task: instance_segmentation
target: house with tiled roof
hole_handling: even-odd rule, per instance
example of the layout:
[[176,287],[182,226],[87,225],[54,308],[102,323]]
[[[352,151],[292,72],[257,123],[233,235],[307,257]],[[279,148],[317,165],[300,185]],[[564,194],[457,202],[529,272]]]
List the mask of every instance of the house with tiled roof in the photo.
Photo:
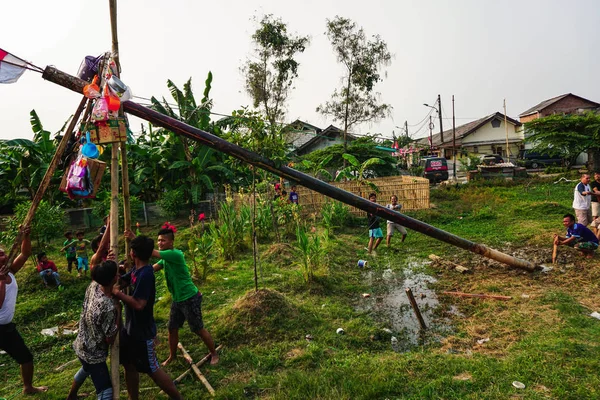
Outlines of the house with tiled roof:
[[518,115],[521,123],[525,123],[536,119],[555,114],[566,114],[583,113],[587,111],[596,111],[600,109],[600,104],[598,103],[570,93],[569,93],[545,100]]
[[[504,157],[516,157],[522,146],[524,138],[520,122],[510,117],[506,117],[506,121],[508,125],[508,136],[505,124],[505,115],[499,112],[497,112],[460,126],[456,127],[455,138],[455,142],[457,154],[499,154]],[[435,152],[448,158],[452,158],[453,141],[453,129],[447,129],[441,136],[440,133],[432,135],[432,145]],[[417,141],[421,146],[430,147],[428,136]],[[506,145],[508,140],[509,150],[507,155]],[[440,141],[443,135],[444,142]]]
[[[343,144],[344,140],[344,135],[343,130],[331,125],[324,129],[315,126],[300,120],[296,120],[283,129],[283,137],[289,148],[290,153],[300,156],[337,144]],[[352,134],[348,133],[348,140],[350,141],[356,138]]]

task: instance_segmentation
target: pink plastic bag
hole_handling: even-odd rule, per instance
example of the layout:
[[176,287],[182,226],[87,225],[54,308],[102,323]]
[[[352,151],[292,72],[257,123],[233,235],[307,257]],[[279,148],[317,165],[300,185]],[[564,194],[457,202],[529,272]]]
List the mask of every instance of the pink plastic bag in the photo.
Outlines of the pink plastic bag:
[[92,112],[92,119],[96,121],[104,121],[108,119],[108,113],[109,111],[106,99],[103,97],[97,99],[93,109]]

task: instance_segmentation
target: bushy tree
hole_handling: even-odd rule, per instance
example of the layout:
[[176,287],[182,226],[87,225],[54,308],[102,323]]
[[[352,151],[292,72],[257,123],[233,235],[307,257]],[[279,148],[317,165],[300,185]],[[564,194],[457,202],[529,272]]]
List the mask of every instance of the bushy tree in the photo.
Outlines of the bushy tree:
[[380,103],[378,99],[379,94],[374,91],[375,84],[383,80],[380,69],[391,63],[391,55],[385,42],[377,35],[368,40],[363,29],[358,27],[356,23],[348,19],[337,16],[332,20],[327,20],[327,28],[326,35],[330,41],[339,62],[343,65],[345,70],[342,87],[335,90],[330,100],[316,108],[318,112],[332,117],[335,121],[343,122],[344,129],[344,152],[347,153],[347,134],[349,129],[357,124],[379,120],[389,115],[391,108],[389,104]]
[[[258,23],[258,27],[252,36],[252,40],[255,47],[253,57],[247,60],[242,68],[245,78],[245,89],[252,99],[255,108],[260,108],[273,129],[285,114],[285,104],[289,94],[293,87],[293,81],[298,75],[299,64],[295,57],[304,51],[309,42],[308,36],[294,36],[288,32],[286,23],[270,14],[264,16]],[[275,130],[271,129],[271,134],[275,135]]]
[[585,114],[572,114],[568,115],[556,114],[530,121],[525,124],[526,136],[526,142],[533,144],[535,151],[545,154],[561,156],[573,163],[579,154],[587,151],[590,159],[589,166],[594,170],[600,170],[600,114],[589,112]]

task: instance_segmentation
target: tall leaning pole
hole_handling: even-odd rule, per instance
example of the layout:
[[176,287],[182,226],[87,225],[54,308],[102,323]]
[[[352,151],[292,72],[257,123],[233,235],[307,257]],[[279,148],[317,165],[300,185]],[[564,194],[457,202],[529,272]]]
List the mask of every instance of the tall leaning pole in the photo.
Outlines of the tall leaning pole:
[[[476,243],[400,213],[341,189],[287,166],[279,164],[260,155],[225,140],[210,133],[206,132],[129,100],[122,103],[125,112],[150,122],[155,126],[160,126],[174,133],[191,139],[236,158],[242,161],[296,182],[305,187],[347,204],[376,215],[438,240],[500,262],[510,266],[532,272],[540,268],[533,263],[501,252],[479,243]],[[44,79],[76,92],[80,93],[86,82],[48,65],[42,75]]]

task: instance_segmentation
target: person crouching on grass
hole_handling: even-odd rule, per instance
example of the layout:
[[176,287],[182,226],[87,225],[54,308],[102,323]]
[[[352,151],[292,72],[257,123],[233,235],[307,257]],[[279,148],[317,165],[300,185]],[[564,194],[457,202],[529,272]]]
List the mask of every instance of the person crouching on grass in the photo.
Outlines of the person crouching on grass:
[[575,217],[571,214],[566,214],[563,218],[563,224],[567,229],[566,237],[562,237],[556,234],[554,236],[554,245],[564,245],[573,247],[580,251],[588,258],[592,258],[597,247],[598,249],[599,241],[595,234],[583,224],[575,223]]
[[[161,259],[153,267],[155,272],[159,271],[164,268],[167,287],[172,297],[172,301],[168,325],[169,357],[161,364],[165,366],[176,359],[177,348],[179,340],[178,332],[187,319],[190,330],[201,338],[209,350],[211,358],[211,365],[217,364],[219,360],[212,337],[204,326],[201,307],[202,301],[202,295],[193,282],[182,251],[174,248],[174,235],[176,231],[175,227],[166,223],[158,233],[158,250],[153,251],[152,256]],[[125,232],[126,237],[135,237],[132,231]]]
[[118,331],[119,311],[114,307],[112,288],[117,281],[117,264],[112,260],[107,260],[92,268],[91,273],[92,281],[87,288],[80,319],[78,335],[72,346],[82,366],[75,376],[67,400],[76,400],[78,389],[90,374],[96,391],[98,400],[112,400],[113,396],[111,377],[106,363],[109,347],[114,341]]
[[14,316],[17,296],[18,291],[18,287],[15,275],[23,266],[31,254],[31,250],[30,227],[22,228],[23,237],[20,254],[14,260],[9,268],[5,268],[8,261],[8,256],[3,249],[0,249],[0,349],[4,351],[20,365],[21,375],[23,382],[23,394],[31,394],[48,391],[48,387],[44,386],[35,388],[32,384],[34,370],[33,355],[27,347],[23,339],[12,321]]
[[[369,239],[368,250],[367,248],[369,254],[378,247],[381,242],[383,237],[383,233],[380,227],[379,217],[375,214],[367,213],[368,219]],[[377,198],[375,193],[371,193],[369,196],[369,200],[375,203],[377,202]]]

